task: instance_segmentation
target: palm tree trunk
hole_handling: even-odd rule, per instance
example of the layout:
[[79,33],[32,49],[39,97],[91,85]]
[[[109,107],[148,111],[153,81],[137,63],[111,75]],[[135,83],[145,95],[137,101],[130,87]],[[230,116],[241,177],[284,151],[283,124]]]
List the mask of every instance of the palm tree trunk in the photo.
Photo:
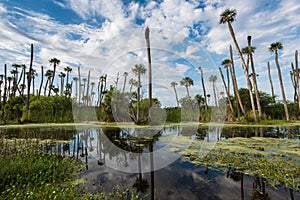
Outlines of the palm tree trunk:
[[41,66],[41,81],[39,89],[38,97],[40,97],[42,87],[43,83],[44,74],[43,71],[43,66]]
[[32,94],[35,95],[35,78],[33,74],[32,79],[32,85],[33,89]]
[[221,77],[225,90],[227,97],[231,112],[234,113],[234,111],[231,100],[230,99],[229,89],[227,88],[224,78],[221,68],[219,68],[220,73]]
[[190,95],[189,86],[186,85],[185,87],[186,89],[187,98],[190,99],[191,98]]
[[26,120],[29,120],[29,110],[30,98],[30,94],[31,78],[32,69],[33,59],[33,44],[31,44],[31,51],[30,64],[28,76],[27,96],[26,107]]
[[229,73],[229,69],[227,66],[226,70],[227,82],[227,87],[229,95],[230,97],[230,79],[229,75],[230,77]]
[[271,76],[270,68],[270,64],[268,61],[268,75],[270,83],[271,91],[273,102],[275,102],[275,98],[273,84]]
[[241,110],[244,116],[245,116],[245,112],[244,107],[242,102],[238,91],[238,87],[236,78],[235,73],[234,63],[232,50],[232,46],[230,44],[230,52],[231,62],[230,69],[233,85],[235,95],[239,104]]
[[216,88],[214,80],[212,84],[213,86],[213,92],[214,96],[215,106],[218,107],[218,99],[217,101],[218,97],[217,99]]
[[240,58],[242,62],[242,66],[246,77],[247,82],[247,86],[249,91],[250,98],[252,110],[253,112],[254,120],[256,123],[257,119],[255,107],[253,95],[251,88],[251,84],[247,67],[244,59],[242,55],[242,53],[239,47],[233,30],[232,26],[230,22],[228,22],[228,27],[233,40],[237,51]]
[[296,76],[295,72],[296,73],[294,68],[294,64],[292,62],[291,65],[292,71],[290,71],[290,76],[293,88],[294,88],[294,105],[297,101],[297,91],[296,80]]
[[278,72],[278,76],[281,89],[282,95],[284,106],[284,107],[286,118],[287,121],[291,120],[289,118],[289,114],[287,104],[284,88],[282,78],[281,71],[278,59],[278,53],[276,49],[275,51],[275,61],[277,68]]
[[152,77],[151,60],[150,46],[149,31],[150,33],[148,26],[145,31],[146,44],[147,48],[148,65],[148,87],[149,85],[148,90],[149,90],[148,93],[148,117],[150,120],[150,110],[152,106]]
[[44,90],[44,96],[46,96],[46,90],[48,86],[49,80],[49,78],[47,78],[47,79]]
[[6,104],[7,96],[7,66],[8,65],[4,64],[4,92],[3,96],[4,94],[3,99],[3,108],[5,104]]
[[61,77],[61,84],[60,95],[63,96],[63,91],[64,83],[64,79],[61,75],[60,79]]
[[88,76],[87,84],[86,97],[87,97],[86,100],[86,105],[90,104],[89,103],[90,94],[89,93],[90,77],[90,71],[89,69]]
[[201,67],[199,67],[200,72],[201,76],[201,81],[203,90],[205,105],[205,110],[207,110],[207,101],[206,90],[204,82],[203,71]]
[[299,89],[300,91],[299,86],[299,75],[298,60],[298,50],[296,50],[295,53],[295,60],[296,74],[296,78],[297,92],[297,96],[299,111],[300,109],[300,93]]
[[261,121],[262,117],[262,111],[261,107],[260,100],[259,92],[257,84],[256,75],[254,64],[252,52],[251,45],[251,36],[249,36],[247,37],[248,43],[248,48],[250,59],[251,67],[253,75],[253,83],[254,89],[256,100],[257,107],[259,115],[259,118]]
[[100,80],[99,80],[97,88],[98,93],[97,104],[95,105],[99,106],[100,100]]
[[80,104],[81,100],[81,78],[80,71],[80,67],[78,67],[78,75],[79,89],[79,95],[78,104]]
[[130,94],[132,91],[133,83],[132,85],[131,83],[130,88]]
[[124,76],[124,81],[122,93],[123,92],[124,94],[125,90],[126,83],[127,79],[126,81],[127,77],[128,76]]
[[175,95],[177,104],[178,109],[179,107],[179,103],[177,91],[174,85],[173,89],[174,88]]
[[136,117],[137,123],[139,123],[140,117],[140,83],[141,85],[140,80],[140,72],[138,75],[138,80],[137,95],[137,116]]
[[49,91],[48,96],[50,96],[52,88],[53,83],[54,81],[56,70],[56,63],[54,63],[53,66],[53,75],[49,85]]

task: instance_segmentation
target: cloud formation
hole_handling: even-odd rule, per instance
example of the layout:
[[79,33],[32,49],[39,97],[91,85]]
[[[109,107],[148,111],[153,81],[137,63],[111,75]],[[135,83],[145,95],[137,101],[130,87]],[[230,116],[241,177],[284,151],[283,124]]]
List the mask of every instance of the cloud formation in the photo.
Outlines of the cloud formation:
[[[273,60],[273,56],[267,49],[272,42],[281,41],[284,47],[280,55],[280,62],[282,66],[285,88],[291,88],[289,76],[290,64],[293,60],[295,50],[300,47],[299,34],[299,21],[295,20],[300,16],[300,6],[296,0],[239,1],[231,0],[199,1],[171,0],[138,2],[140,1],[125,2],[118,0],[103,1],[97,0],[68,0],[60,1],[54,0],[49,2],[53,4],[53,10],[48,10],[35,8],[29,9],[20,3],[0,3],[0,38],[2,38],[0,45],[0,61],[9,65],[16,63],[29,64],[30,43],[34,43],[35,51],[35,66],[39,72],[39,66],[50,67],[48,60],[53,57],[61,59],[61,71],[67,64],[74,68],[73,76],[76,76],[76,67],[82,67],[84,75],[89,70],[96,70],[93,78],[96,82],[102,73],[109,73],[109,80],[112,85],[116,79],[117,73],[130,72],[134,64],[141,63],[147,64],[144,35],[143,31],[146,26],[150,26],[150,37],[153,48],[153,62],[156,62],[159,70],[175,71],[180,72],[175,76],[158,73],[154,75],[166,85],[173,81],[179,82],[183,76],[191,76],[195,82],[195,86],[191,87],[192,96],[200,92],[200,81],[197,69],[201,63],[205,69],[206,82],[211,74],[219,75],[216,71],[222,60],[229,57],[229,45],[233,43],[226,25],[219,25],[219,15],[226,8],[235,8],[238,14],[233,25],[236,36],[241,48],[247,45],[246,37],[250,34],[253,38],[252,44],[257,47],[254,56],[256,67],[259,74],[259,89],[269,92],[269,85],[264,83],[267,78],[267,61],[271,62],[273,79],[275,83],[275,89],[279,88],[277,81],[277,72]],[[243,87],[246,85],[236,52],[235,55],[236,65],[239,84]],[[68,16],[72,12],[80,19],[75,22],[67,19],[60,21],[58,15]],[[181,97],[185,95],[183,87],[178,86]],[[191,65],[182,62],[179,58],[183,58],[189,61]],[[291,100],[292,94],[287,89],[288,96]],[[210,66],[209,62],[215,62],[216,66]],[[60,10],[58,14],[55,9]],[[209,60],[206,64],[205,59]],[[110,64],[111,68],[106,66]]]

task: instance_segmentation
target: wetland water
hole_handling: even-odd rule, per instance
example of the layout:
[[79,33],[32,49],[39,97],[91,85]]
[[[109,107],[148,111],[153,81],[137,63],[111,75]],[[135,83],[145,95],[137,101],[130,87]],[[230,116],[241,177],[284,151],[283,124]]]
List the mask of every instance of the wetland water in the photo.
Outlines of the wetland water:
[[[204,141],[208,143],[224,143],[242,137],[243,145],[249,140],[250,147],[255,150],[254,156],[262,156],[256,152],[274,152],[276,148],[266,142],[270,139],[274,145],[282,146],[292,144],[293,149],[281,149],[280,153],[289,152],[285,155],[280,155],[287,160],[293,159],[299,167],[300,163],[300,142],[299,138],[300,127],[246,127],[242,126],[234,127],[224,127],[221,132],[219,128],[208,135],[209,127],[201,126],[194,128],[173,126],[155,130],[154,134],[147,129],[103,127],[81,127],[67,126],[69,127],[0,128],[1,137],[10,138],[38,138],[45,141],[41,148],[49,153],[57,153],[77,157],[87,164],[87,169],[83,170],[80,176],[88,181],[78,186],[92,192],[107,191],[119,184],[127,184],[131,189],[141,191],[149,200],[153,194],[156,199],[263,199],[300,199],[300,193],[278,184],[275,188],[268,183],[267,178],[262,175],[257,176],[249,175],[249,171],[242,173],[232,168],[225,171],[211,163],[199,163],[193,152],[202,150],[196,146]],[[257,148],[252,139],[265,142],[264,148]],[[299,183],[299,172],[292,175],[297,176],[298,185]],[[250,153],[243,149],[242,156]],[[234,140],[229,146],[237,145]],[[192,150],[185,151],[190,145]],[[84,156],[86,148],[88,155]],[[151,173],[151,169],[156,169]]]

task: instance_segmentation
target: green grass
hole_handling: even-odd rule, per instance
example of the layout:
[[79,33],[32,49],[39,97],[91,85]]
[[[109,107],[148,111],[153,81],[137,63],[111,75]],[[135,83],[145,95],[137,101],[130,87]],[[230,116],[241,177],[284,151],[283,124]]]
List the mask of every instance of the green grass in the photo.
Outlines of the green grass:
[[142,195],[134,191],[131,191],[128,186],[119,187],[118,185],[110,192],[100,191],[95,194],[91,194],[80,188],[80,184],[84,182],[84,180],[79,178],[80,171],[84,165],[74,159],[69,158],[65,158],[59,155],[52,155],[44,153],[40,150],[41,141],[37,139],[10,139],[10,140],[2,138],[0,142],[0,199],[15,199],[19,200],[28,199],[62,199],[60,200],[69,199],[121,199],[132,200],[143,199]]

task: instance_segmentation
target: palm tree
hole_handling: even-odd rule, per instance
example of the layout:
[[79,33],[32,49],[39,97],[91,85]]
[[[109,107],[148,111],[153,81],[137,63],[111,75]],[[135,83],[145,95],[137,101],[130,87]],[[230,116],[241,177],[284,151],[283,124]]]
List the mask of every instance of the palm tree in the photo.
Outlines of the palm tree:
[[11,82],[13,79],[13,77],[7,77],[8,82],[8,86],[7,95],[9,97],[11,97]]
[[130,92],[131,94],[132,90],[133,85],[137,85],[137,81],[133,79],[131,79],[129,80],[130,88]]
[[235,45],[237,51],[240,58],[242,62],[242,66],[246,77],[251,103],[252,108],[253,112],[254,119],[255,123],[257,120],[254,102],[253,94],[251,88],[251,84],[247,68],[246,64],[242,55],[242,53],[237,42],[234,31],[233,32],[232,24],[230,23],[234,22],[235,18],[235,17],[237,13],[235,9],[224,9],[226,10],[222,12],[220,16],[220,20],[219,22],[220,24],[224,24],[227,23],[230,33]]
[[209,82],[213,83],[212,84],[214,99],[216,108],[217,106],[218,108],[218,103],[217,98],[218,100],[216,92],[216,85],[215,85],[217,80],[217,76],[215,75],[211,75],[209,78]]
[[64,92],[64,79],[66,75],[64,72],[60,72],[59,76],[61,80],[61,84],[60,89],[61,87],[60,91],[60,95],[62,96]]
[[275,61],[278,72],[278,76],[281,89],[282,95],[284,106],[285,113],[286,117],[286,120],[289,121],[289,114],[288,110],[287,103],[285,95],[285,91],[284,90],[282,78],[281,71],[278,59],[278,50],[284,49],[281,43],[282,42],[275,42],[270,45],[269,50],[270,51],[275,53]]
[[178,84],[178,83],[174,81],[175,82],[171,82],[171,86],[174,90],[177,104],[178,109],[179,107],[179,102],[177,92],[176,87]]
[[139,114],[140,116],[140,96],[141,80],[141,75],[146,73],[147,70],[146,69],[143,64],[136,64],[134,68],[133,67],[132,71],[138,78],[137,85],[138,83],[137,90],[137,107],[136,122],[139,123],[140,118]]
[[152,77],[151,60],[150,46],[150,42],[149,35],[150,31],[148,27],[146,27],[145,32],[145,36],[147,49],[148,65],[148,85],[149,89],[148,94],[148,116],[150,120],[150,109],[152,106]]
[[[50,83],[51,83],[51,79],[53,75],[53,71],[51,70],[47,70],[45,75],[47,78],[47,79],[44,90],[44,96],[46,96],[47,85],[49,88],[51,88],[51,84]],[[49,84],[49,87],[48,85]],[[48,95],[49,97],[49,94]]]
[[187,94],[187,98],[190,99],[191,97],[190,96],[188,87],[189,87],[194,84],[192,79],[188,77],[183,78],[180,82],[181,87],[182,86],[185,86],[186,88]]
[[59,89],[60,88],[54,88],[53,91],[56,95],[58,95]]
[[20,83],[19,88],[21,92],[21,96],[25,95],[24,94],[24,91],[26,87],[26,84],[21,84]]
[[207,110],[207,99],[206,90],[204,82],[203,71],[201,67],[197,68],[199,69],[201,77],[202,86],[203,90],[203,94],[205,103],[205,110]]
[[231,101],[229,91],[226,85],[223,74],[221,68],[219,68],[220,73],[221,77],[225,90],[227,97],[228,102],[232,113],[234,113],[234,111]]
[[[261,121],[262,117],[262,111],[260,101],[260,97],[258,88],[257,81],[256,79],[257,75],[255,71],[254,63],[253,58],[253,54],[256,48],[251,46],[251,36],[249,36],[247,37],[248,45],[247,50],[245,52],[248,56],[250,61],[252,73],[252,77],[254,89],[256,100],[257,107],[259,115],[259,118]],[[247,66],[247,70],[249,66],[249,64],[248,63]]]
[[[53,73],[52,78],[50,82],[50,86],[53,85],[54,80],[56,71],[57,64],[58,66],[60,64],[60,60],[56,58],[51,58],[49,61],[52,66],[53,64]],[[50,91],[49,89],[49,93],[48,96],[50,96],[51,89]]]
[[242,62],[243,67],[244,71],[246,69],[246,65],[240,49],[236,39],[235,34],[233,30],[232,24],[230,23],[234,22],[235,18],[235,17],[237,13],[235,9],[228,9],[228,8],[220,14],[220,19],[219,23],[222,24],[223,24],[227,23],[230,33],[235,45],[237,51],[240,58]]
[[238,91],[238,86],[235,73],[234,61],[233,56],[232,48],[231,44],[229,49],[230,53],[230,59],[231,60],[225,62],[229,62],[230,61],[230,69],[233,85],[235,96],[239,104],[239,106],[244,116],[245,116],[245,112],[243,104],[241,100],[241,98]]
[[227,89],[230,96],[230,82],[229,73],[229,69],[231,65],[231,61],[228,59],[224,59],[226,60],[223,60],[221,64],[224,68],[225,70],[226,68],[227,83]]
[[12,93],[12,96],[15,96],[16,94],[16,92],[18,88],[17,82],[18,78],[18,72],[19,74],[18,68],[22,65],[14,64],[13,63],[12,67],[16,68],[12,70],[11,73],[13,77]]
[[66,84],[70,83],[69,82],[69,75],[72,71],[72,68],[71,68],[68,66],[64,68],[64,71],[68,74],[66,75],[67,77]]
[[128,72],[124,72],[123,74],[124,78],[123,93],[125,92],[125,88],[128,74]]

